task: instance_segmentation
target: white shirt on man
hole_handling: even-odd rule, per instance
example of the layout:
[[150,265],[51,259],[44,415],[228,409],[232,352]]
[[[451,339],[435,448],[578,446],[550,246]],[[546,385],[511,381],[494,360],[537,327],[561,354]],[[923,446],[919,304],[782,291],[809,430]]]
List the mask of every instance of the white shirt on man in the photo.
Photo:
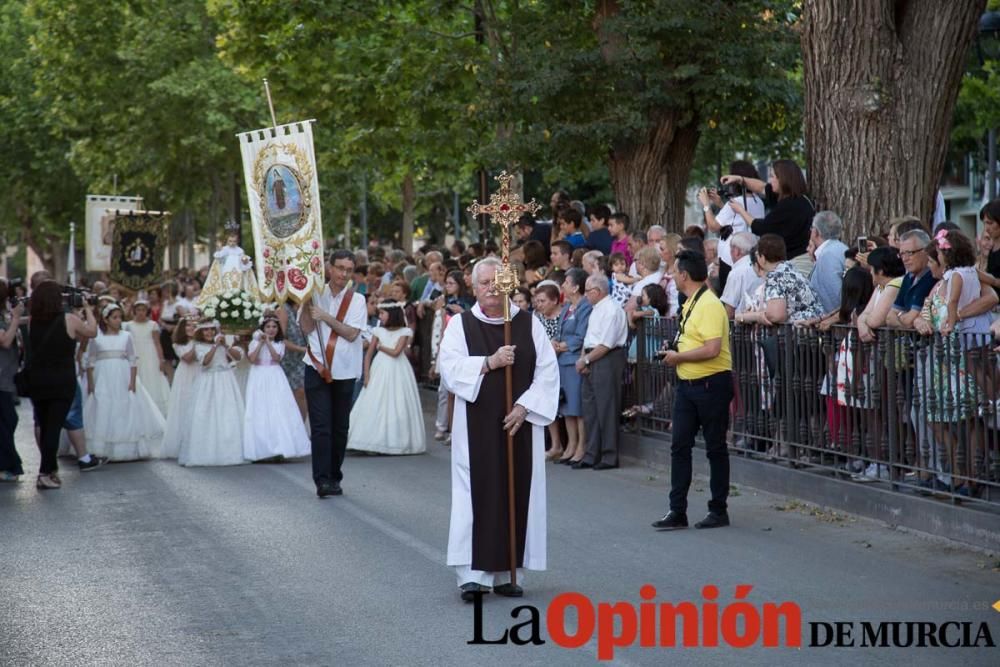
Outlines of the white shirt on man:
[[[727,202],[716,215],[716,221],[722,226],[731,226],[733,234],[749,231],[749,226],[741,215],[736,214]],[[765,218],[765,208],[763,202],[758,196],[747,196],[746,203],[746,209],[753,219]],[[726,239],[719,239],[718,254],[720,260],[732,267],[733,263],[730,243],[732,234]],[[738,201],[742,204],[743,198],[738,196]]]
[[748,306],[749,299],[765,280],[758,276],[751,263],[749,255],[744,255],[733,267],[727,279],[726,286],[721,299],[723,303],[734,308],[736,313],[744,312]]
[[592,309],[583,345],[584,349],[590,349],[599,345],[612,349],[624,346],[627,339],[628,331],[627,321],[624,310],[613,299],[606,295]]
[[[342,337],[338,337],[335,345],[331,375],[334,380],[353,380],[361,377],[363,370],[363,340],[360,334],[352,342]],[[316,330],[307,336],[310,353],[304,355],[303,362],[321,374],[326,362],[325,350],[332,330],[330,326],[317,320]],[[367,307],[365,297],[355,292],[343,320],[345,325],[364,331],[367,324]],[[322,292],[318,297],[314,296],[311,303],[336,318],[346,292],[346,288],[336,295],[332,294],[329,285],[325,285]],[[319,366],[313,362],[312,356],[319,362]]]

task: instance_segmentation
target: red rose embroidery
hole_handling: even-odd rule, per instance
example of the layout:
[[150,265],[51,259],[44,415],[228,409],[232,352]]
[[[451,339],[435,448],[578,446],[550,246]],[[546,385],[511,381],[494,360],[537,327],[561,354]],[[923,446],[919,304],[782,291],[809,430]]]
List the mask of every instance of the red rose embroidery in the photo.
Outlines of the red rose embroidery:
[[274,271],[272,267],[268,265],[264,267],[264,274],[266,282],[269,283],[273,281],[274,277]]
[[283,292],[285,288],[285,271],[278,271],[276,277],[276,287],[279,292]]
[[317,240],[313,240],[311,244],[314,250],[319,248],[319,243]]
[[321,273],[322,265],[321,259],[317,256],[314,256],[310,261],[310,268],[313,273],[319,274]]
[[270,257],[271,251],[270,253],[270,248],[265,248],[263,251],[263,257],[266,258]]
[[301,270],[297,268],[292,268],[288,270],[288,278],[293,287],[298,290],[304,289],[308,285],[308,280]]

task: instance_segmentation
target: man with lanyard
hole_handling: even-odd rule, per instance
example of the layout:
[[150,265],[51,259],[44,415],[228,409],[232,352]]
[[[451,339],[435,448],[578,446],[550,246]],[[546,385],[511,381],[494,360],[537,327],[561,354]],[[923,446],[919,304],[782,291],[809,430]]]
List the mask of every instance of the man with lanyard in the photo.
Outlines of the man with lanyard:
[[729,463],[726,436],[729,423],[729,407],[733,397],[733,388],[728,315],[722,303],[707,286],[708,270],[704,256],[696,252],[681,251],[675,260],[674,275],[678,288],[687,298],[681,312],[677,337],[665,354],[664,363],[676,367],[678,379],[673,412],[671,455],[671,488],[669,496],[669,512],[651,525],[658,529],[673,530],[687,527],[687,496],[692,478],[692,451],[697,433],[701,428],[706,445],[706,454],[709,461],[711,498],[708,504],[709,514],[695,525],[696,529],[729,526],[727,500],[729,488]]
[[306,365],[304,379],[311,433],[313,478],[320,498],[342,494],[340,483],[343,477],[341,469],[345,453],[349,428],[349,419],[355,382],[362,375],[363,343],[360,334],[366,325],[367,313],[365,297],[347,287],[355,268],[354,254],[346,250],[337,250],[331,254],[327,267],[329,281],[320,294],[303,303],[299,315],[299,323],[308,343],[307,353],[303,360]]

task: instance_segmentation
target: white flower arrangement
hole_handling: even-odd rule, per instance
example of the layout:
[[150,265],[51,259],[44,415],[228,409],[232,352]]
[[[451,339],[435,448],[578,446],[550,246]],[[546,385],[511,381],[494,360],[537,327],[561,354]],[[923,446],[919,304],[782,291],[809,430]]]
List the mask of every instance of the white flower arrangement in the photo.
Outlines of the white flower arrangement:
[[233,333],[245,331],[256,328],[259,318],[263,313],[263,306],[253,297],[245,291],[229,289],[218,296],[211,297],[206,303],[205,317],[215,317],[217,312],[221,324],[228,333]]

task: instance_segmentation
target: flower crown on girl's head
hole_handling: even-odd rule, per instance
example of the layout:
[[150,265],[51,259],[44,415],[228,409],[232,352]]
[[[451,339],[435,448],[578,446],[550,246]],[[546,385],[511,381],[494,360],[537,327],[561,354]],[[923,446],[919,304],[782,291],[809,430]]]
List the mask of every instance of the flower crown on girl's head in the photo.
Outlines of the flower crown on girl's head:
[[935,241],[938,247],[943,250],[947,250],[951,249],[951,245],[948,239],[948,229],[943,229],[938,231],[934,238]]
[[406,304],[399,302],[385,302],[377,304],[377,308],[386,310],[394,308],[404,308]]
[[196,328],[196,331],[199,331],[203,329],[212,328],[219,329],[220,325],[218,321],[214,320],[204,320],[199,322]]
[[114,310],[117,310],[121,311],[122,309],[120,305],[116,303],[111,303],[104,307],[104,308],[101,312],[103,318],[107,319]]

